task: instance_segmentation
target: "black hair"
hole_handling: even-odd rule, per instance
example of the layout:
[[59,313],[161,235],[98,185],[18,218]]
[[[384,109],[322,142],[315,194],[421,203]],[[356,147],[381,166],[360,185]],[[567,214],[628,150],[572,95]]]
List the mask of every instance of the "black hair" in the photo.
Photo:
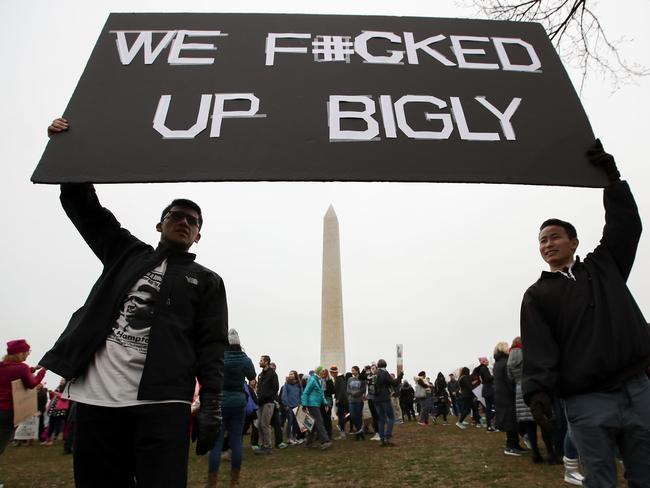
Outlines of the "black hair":
[[270,365],[271,362],[270,357],[271,356],[266,355],[262,355],[261,358],[263,359]]
[[169,211],[175,206],[190,208],[198,213],[199,230],[202,227],[203,223],[201,208],[194,202],[188,199],[174,199],[170,204],[166,206],[162,212],[160,221],[162,222]]
[[351,370],[355,369],[360,372],[360,368],[357,366],[353,366],[352,365]]
[[377,367],[380,368],[386,368],[387,364],[385,360],[383,359],[379,359],[377,362]]
[[419,377],[424,377],[426,376],[426,372],[424,371],[420,371],[418,374]]
[[577,232],[575,227],[571,223],[555,218],[551,218],[543,222],[540,227],[540,232],[545,228],[549,226],[559,226],[565,229],[569,239],[577,239]]

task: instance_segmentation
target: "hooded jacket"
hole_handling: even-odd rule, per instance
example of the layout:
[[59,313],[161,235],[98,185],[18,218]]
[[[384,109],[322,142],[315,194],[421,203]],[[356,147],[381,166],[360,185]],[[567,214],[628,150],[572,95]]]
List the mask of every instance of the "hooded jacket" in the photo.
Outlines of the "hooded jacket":
[[227,350],[224,355],[224,371],[223,394],[223,407],[242,407],[247,404],[248,396],[244,391],[245,379],[251,380],[256,378],[254,365],[251,360],[243,351]]
[[227,305],[223,282],[217,274],[194,262],[194,254],[175,251],[161,244],[155,249],[139,240],[122,227],[110,211],[101,206],[92,184],[62,184],[60,198],[65,212],[91,249],[103,264],[103,270],[82,307],[73,314],[67,326],[50,351],[41,359],[40,364],[67,379],[75,378],[83,374],[98,349],[103,346],[113,326],[124,298],[135,282],[167,258],[167,267],[152,316],[147,355],[138,391],[138,400],[173,400],[192,401],[196,378],[202,386],[202,392],[221,392],[223,379],[223,355],[227,340]]
[[324,394],[320,379],[317,374],[312,374],[309,378],[301,396],[301,405],[307,407],[319,407],[327,404]]
[[588,392],[605,391],[619,387],[624,380],[644,371],[650,359],[650,329],[626,284],[633,264],[641,232],[641,222],[634,199],[626,182],[618,181],[604,189],[605,224],[600,244],[581,262],[578,258],[571,269],[574,279],[561,273],[543,272],[540,278],[525,293],[521,309],[521,336],[525,350],[523,366],[523,392],[526,403],[535,392],[541,391],[562,397]]

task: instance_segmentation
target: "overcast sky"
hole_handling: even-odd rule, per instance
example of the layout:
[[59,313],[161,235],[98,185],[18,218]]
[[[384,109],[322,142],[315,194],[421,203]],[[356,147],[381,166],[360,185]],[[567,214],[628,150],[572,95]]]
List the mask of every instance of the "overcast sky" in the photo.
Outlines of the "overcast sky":
[[[545,267],[537,248],[537,228],[546,217],[561,217],[576,224],[580,239],[579,255],[584,255],[597,244],[603,227],[602,190],[508,185],[468,184],[324,183],[205,183],[197,184],[139,184],[98,186],[99,198],[133,234],[154,245],[159,237],[154,228],[163,206],[179,195],[198,201],[206,217],[201,241],[194,249],[198,262],[218,272],[226,283],[231,327],[237,328],[246,351],[254,358],[269,353],[283,376],[290,368],[305,372],[318,364],[320,332],[322,219],[330,203],[334,205],[340,225],[344,316],[348,367],[385,357],[394,370],[396,343],[403,343],[407,376],[424,369],[432,375],[475,363],[479,356],[492,354],[495,343],[518,336],[521,295]],[[129,1],[1,2],[0,7],[0,50],[3,66],[0,88],[2,104],[0,158],[4,172],[0,194],[4,218],[0,243],[2,342],[21,337],[31,342],[33,354],[29,361],[35,364],[63,330],[72,312],[82,304],[102,268],[59,207],[57,186],[33,185],[29,180],[47,142],[45,127],[64,111],[109,12],[265,12],[462,17],[474,17],[476,12],[441,1],[278,2]],[[613,93],[609,81],[591,77],[581,97],[595,133],[616,158],[623,177],[630,182],[644,222],[650,215],[648,152],[650,80],[642,79]],[[615,2],[603,2],[597,8],[604,26],[613,38],[627,36],[624,55],[648,66],[650,1],[629,0],[624,10]],[[650,242],[644,233],[628,284],[647,319],[650,315]],[[579,73],[571,73],[574,85],[579,86]],[[58,378],[50,374],[48,380],[51,386]]]

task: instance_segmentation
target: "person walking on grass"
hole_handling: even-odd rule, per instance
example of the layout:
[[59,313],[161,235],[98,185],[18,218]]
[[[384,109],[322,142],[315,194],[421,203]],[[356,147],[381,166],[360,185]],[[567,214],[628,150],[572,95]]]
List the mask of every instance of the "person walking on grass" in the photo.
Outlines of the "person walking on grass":
[[330,438],[327,433],[321,412],[321,406],[327,404],[324,393],[321,380],[319,376],[324,369],[323,366],[318,366],[310,376],[302,393],[301,398],[301,406],[314,420],[315,424],[307,436],[307,440],[304,444],[305,447],[311,447],[315,436],[318,435],[320,442],[320,446],[321,450],[328,450],[331,446]]
[[443,425],[449,425],[447,420],[449,399],[447,389],[447,383],[443,375],[440,371],[436,378],[434,385],[435,409],[436,413],[434,419],[440,416],[443,416]]
[[513,380],[508,377],[507,367],[509,351],[509,345],[505,342],[500,342],[495,346],[494,353],[494,359],[495,361],[493,369],[494,387],[495,411],[495,427],[501,431],[506,432],[506,442],[504,454],[508,455],[519,456],[525,452],[519,444],[519,439],[516,412],[516,401],[515,384]]
[[408,381],[404,381],[400,390],[400,397],[399,399],[404,421],[407,419],[410,421],[417,419],[414,409],[414,395],[415,393],[413,388]]
[[450,397],[451,406],[453,415],[457,417],[460,415],[459,407],[458,405],[459,385],[454,373],[449,373],[449,380],[447,383],[447,387]]
[[255,454],[271,454],[271,443],[272,439],[271,428],[271,423],[275,408],[275,400],[277,396],[279,388],[279,384],[277,375],[275,371],[271,366],[270,356],[264,355],[260,357],[259,365],[262,369],[257,380],[258,414],[258,427],[260,439],[260,449],[255,451]]
[[[543,459],[539,451],[537,434],[538,426],[529,407],[525,404],[522,388],[523,356],[523,345],[520,337],[516,337],[513,341],[507,363],[507,373],[509,378],[515,383],[516,401],[516,415],[519,426],[519,430],[525,432],[527,438],[533,453],[533,463],[542,463]],[[552,438],[550,431],[542,429],[542,434],[549,456],[548,461],[553,464],[554,458]]]
[[480,383],[482,384],[482,389],[481,394],[485,401],[486,427],[487,432],[495,432],[492,424],[494,405],[494,394],[493,377],[488,366],[489,362],[487,357],[479,357],[479,365],[476,369],[476,372],[480,379]]
[[425,426],[429,425],[429,419],[432,418],[433,404],[433,394],[434,386],[430,383],[429,379],[426,375],[425,371],[421,371],[414,379],[415,385],[415,394],[419,404],[419,419],[418,424],[421,426]]
[[244,389],[246,379],[251,380],[255,378],[255,369],[251,360],[242,350],[238,333],[235,329],[230,329],[228,335],[229,345],[224,354],[224,373],[222,414],[223,418],[217,439],[209,454],[208,463],[208,480],[205,488],[216,488],[225,433],[228,432],[231,454],[231,468],[230,487],[240,487],[239,481],[243,455],[243,431],[247,401],[248,399]]
[[[7,353],[0,362],[0,456],[11,440],[14,430],[14,412],[12,387],[11,382],[20,378],[24,387],[30,389],[42,389],[43,386],[41,382],[46,373],[46,369],[39,366],[34,369],[29,367],[25,362],[31,351],[29,344],[23,339],[7,341]],[[36,375],[32,374],[38,369]]]
[[463,367],[460,372],[459,382],[460,404],[460,416],[456,422],[456,426],[461,429],[466,429],[467,427],[465,421],[466,418],[470,413],[472,409],[472,404],[475,397],[473,391],[469,368]]
[[298,439],[300,432],[296,419],[294,411],[300,404],[300,400],[302,393],[302,389],[297,371],[292,370],[287,377],[281,393],[281,403],[286,410],[286,434],[288,444],[293,445],[301,443]]
[[399,386],[403,376],[403,372],[401,372],[394,378],[386,371],[387,362],[383,359],[377,360],[377,372],[375,380],[375,396],[374,403],[378,418],[378,431],[382,447],[392,447],[396,445],[392,442],[392,434],[395,416],[391,402],[392,391]]
[[351,422],[353,426],[356,440],[364,440],[365,438],[363,431],[363,427],[362,423],[363,419],[363,408],[366,395],[366,382],[360,376],[360,370],[358,366],[353,366],[351,369],[351,377],[349,377],[347,381],[346,390],[348,397],[348,403],[350,411]]
[[346,421],[349,416],[349,406],[346,388],[347,388],[347,381],[345,375],[339,373],[337,365],[332,365],[329,370],[329,372],[333,380],[337,421],[338,439],[345,439],[345,427]]

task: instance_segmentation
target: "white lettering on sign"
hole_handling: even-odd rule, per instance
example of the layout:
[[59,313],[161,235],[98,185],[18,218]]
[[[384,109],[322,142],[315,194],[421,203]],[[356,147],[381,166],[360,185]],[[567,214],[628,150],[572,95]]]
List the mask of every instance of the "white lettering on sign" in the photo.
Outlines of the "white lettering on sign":
[[[438,130],[414,130],[408,122],[405,107],[407,103],[427,103],[438,109],[445,109],[448,105],[446,101],[430,95],[404,95],[393,104],[389,95],[380,95],[379,101],[386,138],[397,138],[395,122],[402,133],[412,139],[449,139],[454,129],[454,120],[461,140],[496,141],[501,140],[501,135],[497,132],[474,132],[469,129],[463,106],[459,97],[449,97],[450,113],[424,112],[424,118],[428,121],[439,121],[443,126]],[[364,141],[375,140],[379,134],[379,123],[373,116],[376,111],[376,104],[371,96],[358,96],[330,95],[328,105],[329,141]],[[523,99],[514,97],[503,112],[498,109],[483,96],[476,96],[475,100],[489,111],[498,121],[505,140],[517,140],[511,120]],[[358,119],[364,121],[366,128],[362,130],[341,130],[341,119]],[[341,103],[363,103],[363,110],[341,110]]]
[[[315,61],[349,61],[352,54],[358,55],[365,63],[386,64],[405,64],[404,58],[406,53],[406,64],[420,64],[419,52],[426,54],[444,66],[470,69],[515,71],[536,73],[540,72],[541,62],[534,48],[530,43],[518,38],[463,36],[452,35],[448,37],[440,34],[416,41],[413,32],[403,32],[402,37],[394,32],[373,31],[364,31],[351,42],[347,36],[335,35],[318,35],[312,39],[312,33],[268,33],[266,41],[266,66],[275,66],[275,53],[312,54]],[[529,59],[529,63],[517,64],[512,62],[506,49],[506,45],[522,47]],[[392,47],[402,45],[404,49],[385,49],[383,53],[371,53],[368,46],[370,42],[381,43],[382,41]],[[446,46],[456,58],[456,63],[431,46],[435,44],[441,48],[445,46],[441,43],[448,39],[450,44]],[[496,56],[500,63],[482,62],[481,58],[489,54],[487,49],[492,46],[491,54]],[[289,45],[291,40],[311,39],[312,51],[306,45]],[[486,44],[485,48],[467,47],[469,42]],[[286,44],[278,45],[279,40],[287,40]]]
[[[266,114],[258,114],[260,100],[253,93],[227,93],[225,94],[202,94],[196,120],[193,126],[187,129],[170,129],[166,122],[172,95],[165,94],[160,97],[153,121],[153,128],[166,139],[193,139],[208,127],[210,108],[214,97],[214,105],[211,117],[212,121],[210,133],[211,138],[220,138],[222,121],[227,118],[253,118],[266,117]],[[229,111],[225,109],[225,101],[245,100],[249,102],[250,106],[248,110]]]
[[[124,65],[129,65],[136,57],[141,50],[143,51],[144,64],[151,65],[167,46],[172,43],[167,61],[171,65],[210,65],[214,63],[214,57],[181,57],[181,51],[202,51],[209,50],[216,51],[217,47],[210,43],[186,43],[186,38],[199,37],[220,37],[229,35],[220,31],[182,30],[160,31],[151,30],[133,31],[126,30],[109,32],[116,35],[116,43],[120,62]],[[164,34],[162,38],[154,48],[153,44],[153,34]],[[127,41],[127,34],[137,36],[129,48]]]

